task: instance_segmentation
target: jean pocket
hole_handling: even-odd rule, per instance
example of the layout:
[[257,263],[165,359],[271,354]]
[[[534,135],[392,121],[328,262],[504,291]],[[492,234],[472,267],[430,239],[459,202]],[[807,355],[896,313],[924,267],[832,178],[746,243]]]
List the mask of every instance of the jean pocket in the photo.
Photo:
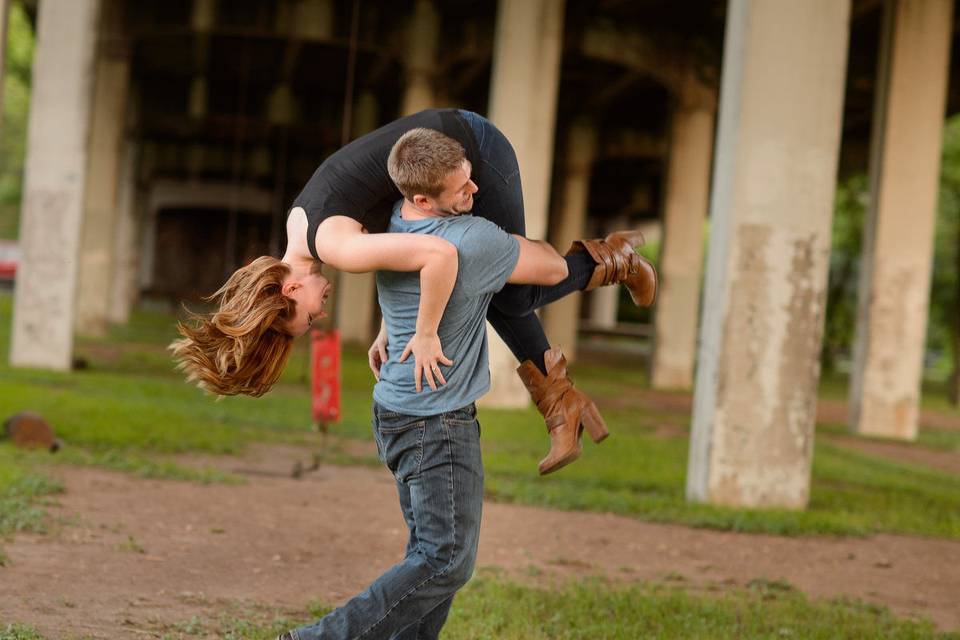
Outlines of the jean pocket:
[[477,413],[475,403],[443,414],[443,419],[446,424],[453,425],[472,425],[477,422]]
[[378,436],[382,444],[383,460],[387,467],[398,481],[405,482],[419,475],[423,459],[424,439],[426,424],[424,420],[418,420],[406,424],[393,430],[389,427],[385,427],[381,424],[378,428]]
[[380,434],[398,434],[411,429],[423,428],[425,422],[422,417],[412,416],[385,411],[377,413],[376,422],[376,427]]

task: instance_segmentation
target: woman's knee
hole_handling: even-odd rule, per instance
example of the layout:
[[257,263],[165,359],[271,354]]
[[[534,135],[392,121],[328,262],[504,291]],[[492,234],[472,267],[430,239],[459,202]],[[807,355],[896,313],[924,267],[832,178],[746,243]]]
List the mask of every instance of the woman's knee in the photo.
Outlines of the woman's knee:
[[509,317],[520,317],[528,315],[533,309],[533,305],[535,298],[535,287],[532,285],[507,285],[499,292],[492,297],[490,305],[503,315]]

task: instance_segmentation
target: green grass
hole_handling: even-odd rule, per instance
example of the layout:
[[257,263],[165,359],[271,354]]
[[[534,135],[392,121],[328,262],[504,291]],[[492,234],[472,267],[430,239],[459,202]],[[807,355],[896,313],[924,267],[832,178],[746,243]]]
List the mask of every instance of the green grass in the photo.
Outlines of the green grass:
[[[45,497],[62,491],[62,486],[43,475],[32,472],[23,462],[24,457],[9,444],[3,443],[0,447],[0,538],[22,531],[41,532],[45,530],[43,511],[39,507]],[[0,565],[4,564],[5,559],[0,553]]]
[[0,640],[44,640],[43,636],[38,633],[34,628],[25,625],[17,624],[4,624],[0,619]]
[[[913,465],[895,463],[823,441],[815,443],[810,506],[804,511],[733,509],[685,502],[688,414],[639,408],[604,411],[613,436],[599,448],[587,442],[583,458],[563,471],[541,479],[535,466],[549,446],[536,410],[481,410],[487,493],[493,499],[568,509],[609,511],[648,520],[749,532],[862,535],[885,531],[960,538],[960,477]],[[128,326],[116,329],[108,338],[79,340],[76,351],[88,367],[73,374],[10,369],[5,356],[9,330],[10,295],[0,297],[0,417],[28,408],[47,416],[67,445],[60,456],[66,461],[93,464],[153,477],[168,477],[194,481],[230,482],[237,478],[170,462],[169,455],[190,452],[236,454],[255,441],[311,442],[306,341],[301,341],[277,389],[262,399],[228,398],[217,400],[186,384],[173,367],[163,347],[175,336],[170,313],[139,311]],[[342,421],[331,428],[335,434],[370,442],[370,376],[362,349],[344,351],[342,377]],[[605,364],[583,364],[574,371],[578,385],[593,396],[624,399],[646,382],[641,367],[618,368]],[[921,446],[955,447],[959,434],[942,430],[921,432]],[[348,464],[370,464],[372,460],[333,452],[329,462]],[[654,432],[663,422],[679,426],[678,437],[664,437]],[[9,456],[0,466],[15,464]]]
[[[639,638],[737,640],[780,638],[811,640],[834,640],[872,638],[958,640],[957,633],[938,633],[929,621],[898,619],[883,607],[850,600],[811,600],[794,590],[788,583],[759,580],[744,588],[719,590],[715,593],[698,593],[665,584],[616,584],[600,579],[590,579],[550,589],[525,586],[485,570],[457,595],[443,633],[444,640],[633,640]],[[272,637],[282,631],[312,622],[331,609],[315,603],[299,614],[276,615],[264,607],[242,609],[235,606],[211,620],[196,616],[164,626],[156,634],[166,640],[215,637],[230,640]],[[43,637],[24,626],[20,635],[0,635],[0,638],[34,639]]]

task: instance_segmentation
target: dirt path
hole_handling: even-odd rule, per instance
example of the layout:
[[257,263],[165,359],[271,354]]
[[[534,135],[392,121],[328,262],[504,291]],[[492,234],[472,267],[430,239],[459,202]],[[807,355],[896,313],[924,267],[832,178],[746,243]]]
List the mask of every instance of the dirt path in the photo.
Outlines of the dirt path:
[[[51,472],[63,480],[67,489],[53,512],[68,522],[48,535],[20,535],[4,546],[11,565],[0,569],[0,613],[4,619],[31,623],[48,637],[140,638],[161,636],[161,630],[195,616],[215,617],[234,606],[263,604],[300,612],[311,599],[337,603],[352,595],[399,558],[406,536],[391,478],[385,470],[325,467],[299,481],[283,477],[299,452],[289,447],[259,446],[244,459],[226,459],[228,465],[254,472],[245,486],[202,486],[178,482],[139,479],[98,469],[58,467]],[[479,566],[500,568],[520,580],[546,582],[600,573],[619,580],[681,580],[694,587],[744,585],[753,579],[784,580],[813,597],[850,596],[890,606],[897,613],[930,616],[941,628],[960,628],[960,542],[887,535],[866,539],[794,538],[726,533],[647,523],[614,515],[561,512],[537,508],[487,503],[485,509]]]

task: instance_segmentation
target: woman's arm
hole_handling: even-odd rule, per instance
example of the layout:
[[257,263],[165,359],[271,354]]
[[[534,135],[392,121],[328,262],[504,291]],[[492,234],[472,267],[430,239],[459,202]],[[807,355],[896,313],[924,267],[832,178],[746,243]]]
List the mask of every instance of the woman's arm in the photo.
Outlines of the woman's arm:
[[415,334],[401,356],[401,362],[412,353],[415,359],[414,375],[417,392],[421,390],[421,373],[432,390],[436,388],[435,375],[444,384],[437,362],[450,366],[453,362],[444,356],[437,332],[439,324],[455,283],[458,269],[458,257],[456,249],[452,244],[438,237],[420,234],[392,233],[367,234],[363,232],[360,223],[344,216],[333,216],[323,221],[319,226],[315,241],[317,254],[323,262],[343,271],[358,273],[380,270],[420,271],[421,295]]

